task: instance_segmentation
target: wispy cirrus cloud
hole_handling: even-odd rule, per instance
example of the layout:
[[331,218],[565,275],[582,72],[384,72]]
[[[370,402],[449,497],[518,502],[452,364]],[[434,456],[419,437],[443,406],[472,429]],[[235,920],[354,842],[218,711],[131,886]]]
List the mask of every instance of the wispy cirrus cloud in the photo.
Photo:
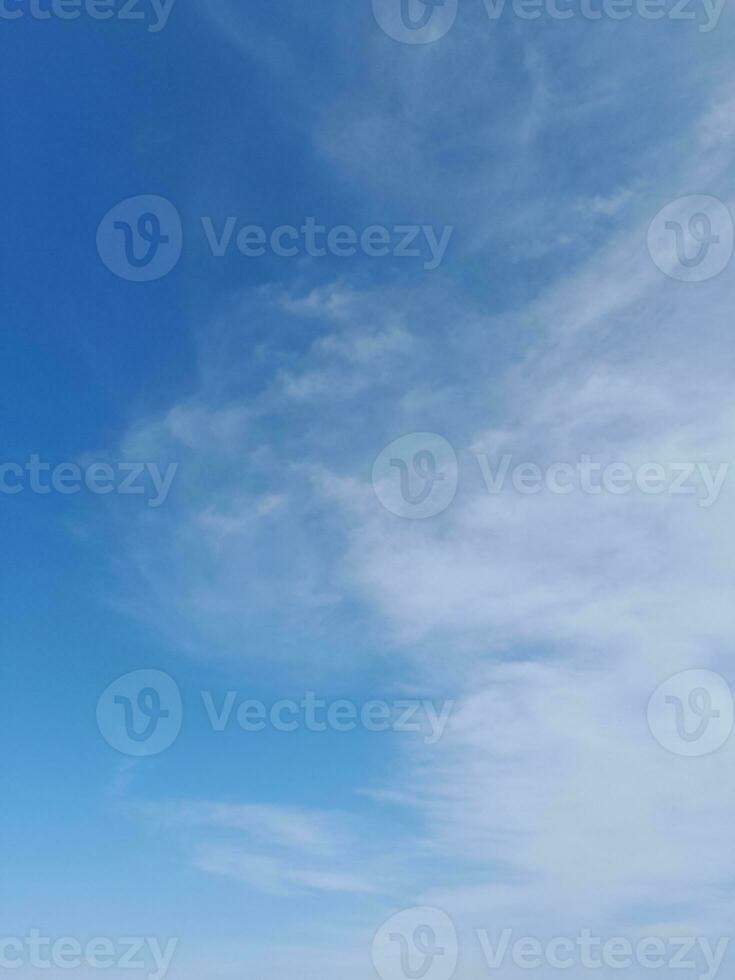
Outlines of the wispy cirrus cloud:
[[178,832],[192,866],[203,872],[234,879],[251,889],[274,895],[308,892],[330,892],[357,895],[378,893],[386,887],[385,870],[359,854],[359,823],[350,815],[329,810],[316,810],[293,806],[267,804],[179,801],[167,803],[132,804],[129,811],[157,828]]
[[[732,795],[732,749],[692,765],[663,753],[644,725],[651,690],[677,669],[708,666],[727,674],[732,631],[733,486],[706,512],[688,497],[487,495],[474,454],[503,454],[543,464],[591,455],[610,461],[730,460],[732,453],[731,269],[706,284],[676,284],[657,269],[646,252],[647,224],[665,201],[692,191],[715,194],[733,208],[731,100],[722,61],[699,59],[635,113],[645,86],[706,42],[666,32],[673,45],[652,64],[643,57],[655,36],[584,25],[547,41],[545,57],[521,59],[512,96],[476,128],[451,115],[458,102],[476,116],[503,65],[500,40],[455,34],[464,61],[446,47],[411,60],[382,47],[362,93],[351,89],[314,109],[315,154],[364,192],[363,207],[397,198],[468,221],[461,266],[419,285],[359,277],[315,285],[307,277],[240,296],[202,332],[202,383],[189,399],[136,428],[134,435],[183,456],[188,483],[145,542],[136,537],[129,554],[146,580],[146,614],[201,649],[243,654],[252,621],[288,610],[305,633],[336,622],[362,664],[368,645],[378,646],[418,678],[439,678],[460,697],[458,724],[436,750],[408,749],[393,779],[369,798],[411,820],[411,833],[384,833],[383,847],[402,847],[401,871],[373,873],[347,855],[356,838],[326,815],[211,804],[177,818],[202,835],[189,854],[198,867],[265,891],[376,894],[387,904],[432,902],[448,909],[465,929],[500,922],[536,934],[602,924],[632,932],[725,929],[732,910],[728,840]],[[373,459],[392,439],[409,432],[438,431],[456,446],[464,476],[454,505],[431,522],[402,522],[379,506],[369,481]],[[598,159],[602,130],[615,130],[608,159]],[[622,60],[613,44],[632,37],[634,52]],[[674,102],[677,118],[654,121]],[[258,323],[257,343],[242,326]]]

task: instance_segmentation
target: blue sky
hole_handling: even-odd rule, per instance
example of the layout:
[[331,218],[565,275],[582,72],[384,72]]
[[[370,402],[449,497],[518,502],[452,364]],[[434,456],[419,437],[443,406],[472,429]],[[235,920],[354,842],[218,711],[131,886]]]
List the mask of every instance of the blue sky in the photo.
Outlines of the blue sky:
[[[732,264],[703,283],[664,276],[646,248],[648,226],[663,206],[689,195],[711,195],[733,211],[734,94],[731,9],[706,33],[693,20],[490,18],[482,0],[462,0],[448,35],[427,45],[406,45],[382,32],[369,1],[177,0],[160,32],[143,21],[37,18],[0,19],[5,96],[2,109],[3,316],[0,399],[5,420],[1,463],[142,463],[178,469],[160,508],[140,496],[0,494],[3,541],[3,737],[0,935],[179,937],[171,978],[372,977],[371,937],[394,911],[427,905],[447,911],[463,940],[459,977],[483,977],[472,930],[509,926],[522,935],[726,935],[735,910],[730,839],[735,764],[732,743],[696,761],[664,752],[646,729],[646,703],[656,687],[678,671],[706,668],[732,680],[732,485],[706,510],[687,497],[487,496],[475,457],[508,454],[543,466],[589,453],[602,460],[727,462],[732,456]],[[211,730],[201,692],[222,700],[229,691],[270,704],[312,691],[327,699],[453,699],[453,719],[437,746],[415,733]],[[201,218],[220,230],[230,215],[243,225],[300,227],[311,215],[327,228],[414,225],[454,229],[438,269],[426,270],[423,257],[211,254]],[[461,476],[453,506],[427,521],[401,520],[381,506],[370,480],[375,457],[405,433],[440,433],[456,449]],[[167,672],[182,691],[183,729],[162,754],[133,760],[106,742],[95,723],[98,698],[117,677],[143,669]],[[98,226],[117,203],[151,194],[172,202],[183,224],[182,257],[165,277],[141,284],[107,268],[96,246]]]

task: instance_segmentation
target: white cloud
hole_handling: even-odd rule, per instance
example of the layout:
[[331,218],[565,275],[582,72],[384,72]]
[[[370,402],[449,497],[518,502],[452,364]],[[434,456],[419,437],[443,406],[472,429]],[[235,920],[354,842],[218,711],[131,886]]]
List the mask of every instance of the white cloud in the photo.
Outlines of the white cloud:
[[[385,286],[351,290],[342,284],[267,298],[287,323],[305,330],[298,350],[260,350],[261,385],[233,405],[213,379],[230,368],[228,344],[216,344],[201,392],[135,433],[144,445],[171,445],[187,457],[190,494],[160,517],[154,537],[134,554],[148,581],[147,604],[160,620],[232,653],[262,610],[288,621],[288,614],[328,609],[363,659],[365,636],[402,655],[419,677],[440,677],[460,695],[460,716],[438,749],[407,754],[401,774],[378,800],[409,804],[423,829],[404,854],[414,876],[369,875],[342,851],[329,852],[319,835],[337,833],[327,822],[253,808],[208,810],[207,827],[240,831],[249,839],[241,846],[205,840],[198,865],[266,889],[362,892],[391,880],[393,902],[439,904],[465,927],[507,923],[535,933],[607,925],[616,930],[723,929],[731,916],[733,746],[706,760],[682,760],[665,753],[645,729],[645,704],[654,687],[678,669],[709,666],[727,673],[735,627],[732,487],[706,512],[688,497],[487,495],[470,451],[511,452],[521,461],[573,461],[583,454],[630,462],[686,460],[718,463],[733,456],[731,269],[706,284],[681,284],[665,278],[646,255],[646,224],[666,199],[697,191],[734,201],[728,96],[693,122],[685,112],[655,147],[640,139],[636,113],[627,114],[619,143],[634,146],[631,181],[600,177],[601,189],[563,186],[556,197],[553,164],[539,149],[548,104],[566,141],[594,116],[611,125],[604,106],[640,97],[642,35],[613,76],[604,73],[613,55],[600,31],[572,64],[579,80],[530,60],[518,100],[501,104],[493,126],[452,117],[458,102],[473,119],[492,95],[500,44],[474,41],[457,29],[464,62],[446,47],[410,61],[395,49],[372,66],[381,78],[318,111],[317,151],[375,199],[394,200],[406,186],[405,201],[465,217],[476,231],[467,252],[482,257],[488,283],[497,290],[497,243],[542,244],[570,235],[561,267],[513,302],[439,277],[423,289]],[[408,431],[438,431],[456,444],[465,475],[455,504],[440,519],[404,524],[380,508],[369,484],[372,460],[385,445]],[[676,81],[677,93],[690,82],[695,107],[712,76],[703,69]],[[459,130],[465,173],[456,174],[446,148]],[[305,834],[321,859],[304,862]],[[677,41],[659,72],[687,49]],[[300,853],[296,862],[267,850],[281,847]],[[567,51],[578,34],[570,30],[555,53]],[[220,541],[214,560],[210,554],[213,527]],[[564,96],[562,80],[585,98]],[[438,126],[445,139],[428,143]]]
[[372,894],[385,887],[380,861],[369,860],[359,847],[359,828],[354,819],[347,814],[284,805],[181,801],[173,803],[133,805],[129,810],[162,829],[173,829],[179,833],[192,865],[201,871],[234,879],[254,890],[274,895],[285,895],[307,891],[358,894]]

